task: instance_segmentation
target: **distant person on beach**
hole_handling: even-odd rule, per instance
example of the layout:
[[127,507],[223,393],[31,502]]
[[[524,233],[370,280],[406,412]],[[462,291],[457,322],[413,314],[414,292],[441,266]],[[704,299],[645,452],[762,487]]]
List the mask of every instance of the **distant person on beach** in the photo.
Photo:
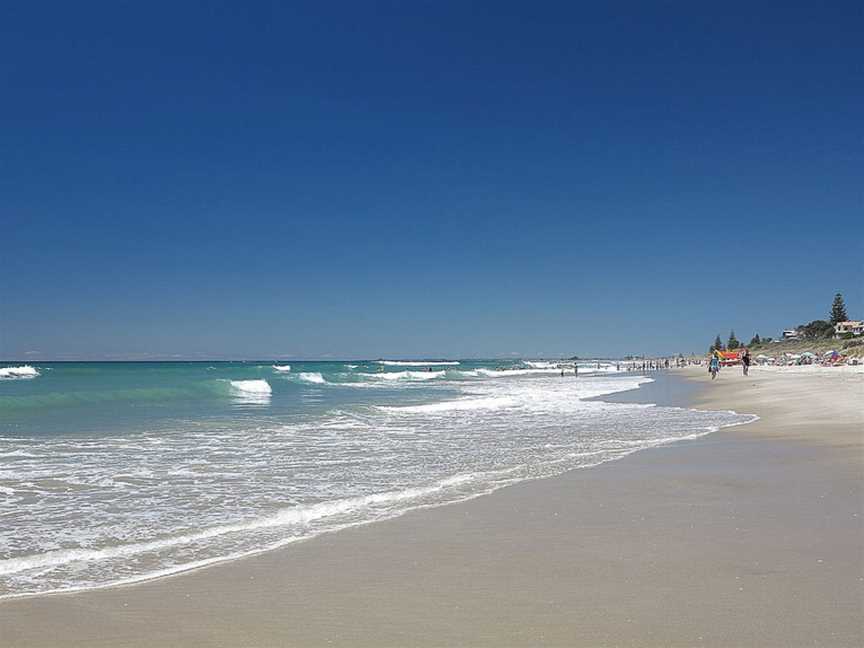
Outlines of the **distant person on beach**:
[[578,376],[578,364],[574,363],[574,376]]
[[749,369],[751,362],[751,356],[749,350],[745,348],[741,358],[743,373],[744,377],[749,375]]
[[711,374],[712,380],[716,378],[720,368],[719,357],[715,351],[711,357],[709,364],[709,373]]

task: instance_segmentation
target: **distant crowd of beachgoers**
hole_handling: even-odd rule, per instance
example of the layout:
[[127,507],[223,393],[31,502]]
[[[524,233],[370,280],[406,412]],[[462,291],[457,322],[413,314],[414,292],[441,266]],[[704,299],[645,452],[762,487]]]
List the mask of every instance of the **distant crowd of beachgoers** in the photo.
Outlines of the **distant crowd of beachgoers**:
[[808,351],[800,353],[781,353],[775,357],[763,354],[753,355],[746,346],[733,351],[712,350],[706,357],[693,356],[685,357],[681,355],[669,358],[645,359],[616,363],[617,371],[634,372],[656,371],[673,368],[683,368],[693,366],[706,367],[714,379],[722,368],[735,366],[741,368],[743,375],[749,375],[750,367],[755,365],[765,367],[785,367],[813,365],[823,367],[858,366],[864,364],[864,359],[854,356],[847,356],[837,350],[831,350],[819,354]]
[[790,366],[813,365],[827,366],[858,365],[862,363],[862,359],[856,356],[848,356],[837,350],[829,350],[820,354],[809,351],[799,353],[785,352],[773,357],[761,353],[753,357],[747,348],[734,351],[714,351],[705,358],[696,360],[696,364],[710,363],[712,357],[716,357],[722,366],[749,364],[753,364],[765,366]]

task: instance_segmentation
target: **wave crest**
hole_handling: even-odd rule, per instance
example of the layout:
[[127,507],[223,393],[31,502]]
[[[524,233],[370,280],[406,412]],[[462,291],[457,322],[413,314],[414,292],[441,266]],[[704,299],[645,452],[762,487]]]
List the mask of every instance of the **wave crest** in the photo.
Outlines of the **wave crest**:
[[391,381],[404,380],[421,381],[444,377],[447,372],[443,371],[412,371],[390,372],[368,373],[363,373],[357,374],[363,377],[378,380],[386,380]]
[[266,380],[260,379],[255,380],[230,380],[231,388],[238,392],[258,394],[272,394],[272,388]]
[[304,382],[315,384],[325,384],[326,381],[320,372],[302,372],[298,374],[298,379]]
[[478,398],[449,401],[413,406],[382,406],[378,408],[383,411],[406,414],[429,413],[435,413],[451,411],[466,411],[486,409],[499,409],[512,406],[517,403],[511,398],[503,397],[491,397],[487,398]]
[[42,374],[37,369],[29,365],[21,365],[23,366],[11,367],[4,367],[0,368],[0,379],[25,379],[34,378]]
[[492,369],[478,368],[477,371],[481,375],[489,377],[506,377],[528,375],[549,375],[559,373],[559,369],[536,368],[524,369]]
[[401,361],[378,360],[377,363],[382,365],[391,366],[404,366],[408,367],[427,366],[456,366],[462,364],[458,361]]

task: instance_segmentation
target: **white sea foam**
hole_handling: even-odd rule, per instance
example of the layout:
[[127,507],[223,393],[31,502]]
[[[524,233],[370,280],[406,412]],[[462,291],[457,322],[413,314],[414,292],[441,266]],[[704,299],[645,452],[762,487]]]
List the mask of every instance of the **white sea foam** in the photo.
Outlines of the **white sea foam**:
[[480,376],[477,370],[457,370],[452,372],[454,375],[463,378],[476,378]]
[[378,380],[385,380],[392,381],[405,380],[422,381],[445,377],[446,371],[402,371],[400,372],[389,372],[363,373],[357,374],[363,377]]
[[235,391],[247,393],[260,394],[270,394],[272,391],[271,387],[267,381],[262,379],[255,380],[231,380],[230,382],[231,386]]
[[273,365],[273,369],[277,372],[282,373],[286,373],[291,371],[291,366],[289,365]]
[[478,398],[439,402],[422,405],[391,407],[385,406],[379,407],[380,410],[399,414],[419,414],[458,411],[498,409],[515,406],[516,402],[513,398],[499,397],[491,397],[487,398]]
[[558,363],[554,363],[545,361],[533,361],[523,360],[522,363],[527,366],[531,368],[538,369],[549,369],[556,368]]
[[48,551],[37,555],[27,555],[0,561],[0,576],[33,569],[42,569],[76,563],[128,556],[174,547],[233,533],[284,526],[304,526],[321,519],[345,514],[355,510],[413,500],[439,492],[446,488],[466,483],[472,479],[472,475],[458,475],[441,480],[429,486],[414,487],[334,500],[308,505],[301,505],[283,509],[271,515],[236,524],[217,525],[199,532],[146,542],[136,542],[95,549],[65,549]]
[[0,368],[0,379],[27,379],[34,378],[40,375],[40,372],[32,366],[28,365],[21,365],[23,366],[5,367]]
[[302,372],[298,374],[299,380],[309,383],[316,384],[324,384],[327,382],[320,372]]
[[[346,385],[379,386],[364,399],[359,391],[343,402],[341,390],[294,389],[273,394],[277,399],[310,395],[333,399],[329,410],[280,418],[274,406],[265,417],[235,416],[171,422],[163,428],[70,437],[0,435],[0,546],[6,548],[0,561],[0,598],[139,581],[258,552],[345,527],[393,517],[416,508],[441,505],[478,496],[516,482],[618,459],[640,449],[702,434],[751,419],[727,412],[711,412],[585,400],[591,396],[631,389],[650,379],[634,374],[562,378],[541,373],[518,375],[495,373],[476,380],[453,380],[464,371],[386,372],[363,375],[348,371],[338,378]],[[270,386],[265,380],[235,380],[220,383],[233,394],[232,403],[247,397],[270,399]],[[284,381],[324,382],[320,372],[300,372],[301,365]]]
[[458,361],[424,361],[420,360],[412,361],[401,361],[379,360],[378,364],[390,366],[405,366],[409,367],[424,366],[456,366],[462,364]]
[[559,369],[532,368],[526,369],[492,369],[480,368],[476,371],[482,375],[489,377],[510,377],[532,375],[549,375],[559,373]]
[[15,450],[7,452],[0,452],[0,458],[9,457],[38,457],[38,454],[33,454],[23,450]]
[[585,374],[614,374],[621,373],[618,369],[617,364],[598,362],[578,362],[579,370],[580,375]]
[[[137,542],[94,549],[65,549],[48,551],[42,554],[23,556],[0,561],[0,576],[17,575],[28,572],[46,572],[56,568],[116,560],[130,559],[143,554],[190,545],[222,536],[252,532],[263,529],[288,528],[295,531],[265,545],[216,557],[201,559],[129,577],[119,578],[105,585],[125,585],[170,575],[278,548],[318,534],[310,527],[320,520],[336,518],[327,530],[331,531],[398,516],[413,509],[435,506],[428,498],[441,493],[449,493],[452,502],[475,498],[495,489],[489,487],[473,492],[464,492],[462,488],[474,482],[497,475],[504,477],[513,470],[507,469],[502,471],[456,475],[442,479],[428,486],[414,487],[283,509],[276,514],[239,524],[221,525],[197,533],[147,542]],[[91,588],[70,583],[39,592],[45,594],[76,591]],[[0,599],[32,595],[31,591],[11,594],[0,594]],[[508,483],[506,478],[500,480],[500,486]],[[357,512],[365,513],[366,517],[356,517]]]

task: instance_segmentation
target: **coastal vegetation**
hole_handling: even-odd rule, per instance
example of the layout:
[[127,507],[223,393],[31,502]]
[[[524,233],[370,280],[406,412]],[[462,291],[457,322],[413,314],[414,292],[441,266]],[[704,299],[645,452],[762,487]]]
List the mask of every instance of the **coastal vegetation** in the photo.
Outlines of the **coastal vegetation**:
[[[740,348],[742,345],[736,336],[734,330],[731,330],[726,344],[723,343],[719,335],[716,336],[714,343],[709,348],[709,353],[716,350],[719,351],[734,350]],[[758,338],[758,334],[754,337]]]
[[844,300],[841,293],[836,293],[832,305],[830,319],[832,325],[841,322],[846,321],[849,319],[847,314]]
[[837,351],[843,355],[851,357],[864,357],[864,340],[859,339],[847,340],[840,340],[829,338],[819,339],[778,340],[768,343],[762,343],[748,347],[753,355],[763,354],[773,357],[778,357],[784,353],[799,354],[808,351],[817,355],[822,355],[829,351]]
[[[842,294],[836,292],[831,306],[828,320],[817,319],[794,327],[798,334],[797,339],[774,340],[770,337],[762,337],[756,332],[746,346],[754,353],[763,353],[774,356],[786,353],[797,354],[808,351],[818,354],[835,350],[847,356],[864,356],[864,340],[849,333],[835,336],[835,324],[849,320]],[[709,348],[709,352],[716,351],[736,350],[742,346],[732,330],[726,343],[723,342],[718,334]]]

